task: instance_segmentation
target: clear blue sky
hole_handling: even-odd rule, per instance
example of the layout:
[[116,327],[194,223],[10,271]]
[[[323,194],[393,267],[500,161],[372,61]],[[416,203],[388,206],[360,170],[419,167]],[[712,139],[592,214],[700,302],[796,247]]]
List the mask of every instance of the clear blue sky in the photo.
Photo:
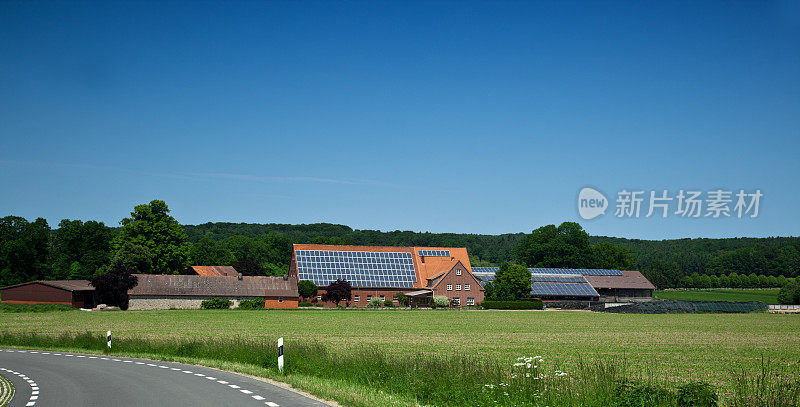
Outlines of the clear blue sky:
[[[1,0],[0,15],[0,216],[46,217],[53,227],[61,218],[101,220],[113,226],[137,204],[163,198],[181,223],[195,224],[209,221],[301,223],[330,222],[365,229],[490,233],[529,231],[544,224],[578,220],[591,234],[651,239],[701,237],[799,235],[800,229],[800,9],[797,2],[339,2],[45,2]],[[578,217],[576,196],[583,186],[594,186],[613,199],[620,189],[762,190],[761,215],[754,219],[617,219],[612,206],[606,216],[584,222]]]

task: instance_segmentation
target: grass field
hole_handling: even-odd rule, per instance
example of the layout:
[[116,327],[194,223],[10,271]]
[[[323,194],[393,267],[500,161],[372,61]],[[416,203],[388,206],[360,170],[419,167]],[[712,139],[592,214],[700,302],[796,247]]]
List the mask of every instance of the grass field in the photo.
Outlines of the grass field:
[[770,304],[778,304],[777,297],[779,291],[778,287],[773,289],[720,289],[698,290],[676,290],[656,291],[653,298],[660,299],[667,299],[697,301],[761,301]]
[[[733,372],[744,370],[757,372],[763,359],[795,370],[800,359],[800,317],[793,315],[765,314],[678,314],[656,315],[606,314],[577,311],[490,311],[326,310],[236,311],[174,310],[170,311],[97,312],[0,313],[0,332],[54,334],[68,332],[103,332],[109,329],[118,337],[165,338],[225,338],[236,337],[256,339],[284,337],[289,341],[316,342],[333,351],[345,353],[376,349],[388,354],[409,355],[415,354],[466,355],[510,364],[519,356],[543,356],[550,367],[569,371],[581,359],[611,358],[623,362],[634,374],[678,382],[693,379],[702,379],[727,388]],[[291,358],[291,349],[287,348],[287,358]]]

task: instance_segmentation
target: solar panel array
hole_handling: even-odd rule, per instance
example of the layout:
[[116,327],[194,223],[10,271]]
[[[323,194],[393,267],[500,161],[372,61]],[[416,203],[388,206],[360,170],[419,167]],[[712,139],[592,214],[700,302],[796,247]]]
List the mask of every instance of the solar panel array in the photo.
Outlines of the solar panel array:
[[574,269],[552,268],[528,268],[532,273],[555,274],[574,274],[598,276],[622,276],[622,272],[618,270],[608,269]]
[[579,275],[554,275],[532,274],[531,279],[532,282],[547,282],[570,283],[587,283],[587,280],[583,276]]
[[481,285],[484,285],[485,282],[493,281],[495,279],[495,275],[494,273],[488,274],[490,273],[473,273],[475,277],[479,279],[481,281]]
[[539,297],[554,296],[594,297],[598,297],[600,295],[588,284],[564,283],[542,282],[536,282],[532,284],[531,291],[531,295]]
[[413,263],[412,253],[394,252],[335,251],[316,250],[296,250],[296,257],[299,280],[309,280],[320,286],[326,286],[339,278],[350,282],[352,287],[394,287],[413,288],[416,281],[416,275]]
[[[577,274],[582,275],[605,276],[622,276],[622,271],[610,269],[574,269],[552,268],[529,268],[530,273],[543,274]],[[472,269],[474,273],[484,272],[485,273],[496,273],[499,269],[499,267],[473,267]]]
[[430,257],[451,257],[450,255],[450,251],[448,250],[418,250],[418,254],[421,256]]

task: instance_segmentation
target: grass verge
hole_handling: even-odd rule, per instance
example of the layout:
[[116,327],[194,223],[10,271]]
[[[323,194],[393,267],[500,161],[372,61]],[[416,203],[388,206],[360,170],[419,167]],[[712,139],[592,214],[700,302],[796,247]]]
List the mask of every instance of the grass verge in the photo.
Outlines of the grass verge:
[[10,402],[13,397],[14,393],[14,388],[12,383],[7,379],[4,376],[0,375],[0,407],[4,407]]
[[[487,406],[562,406],[566,407],[649,406],[678,406],[685,388],[672,388],[657,378],[636,377],[626,370],[624,363],[600,357],[587,361],[581,360],[576,367],[567,372],[554,369],[538,356],[522,356],[512,365],[461,355],[444,356],[419,353],[402,357],[366,347],[358,351],[335,352],[318,343],[301,341],[288,341],[285,346],[287,361],[284,375],[277,371],[275,342],[271,340],[223,339],[153,339],[137,337],[115,337],[114,350],[107,350],[104,336],[91,333],[52,335],[4,333],[0,335],[0,344],[4,346],[91,352],[196,364],[278,380],[325,399],[334,400],[346,406],[441,406],[464,405]],[[764,376],[754,383],[749,377],[741,377],[741,384],[727,398],[726,404],[733,406],[791,406],[800,403],[797,373],[786,375],[779,383],[775,378],[788,372],[776,372],[767,366],[762,369]],[[785,390],[770,404],[760,403],[759,394],[775,390],[776,386]],[[733,404],[737,400],[748,404]]]

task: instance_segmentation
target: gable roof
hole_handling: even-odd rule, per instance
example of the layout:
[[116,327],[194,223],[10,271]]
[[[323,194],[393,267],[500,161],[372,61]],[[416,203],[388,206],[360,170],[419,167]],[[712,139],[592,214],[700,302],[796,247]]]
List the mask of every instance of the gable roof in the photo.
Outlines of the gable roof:
[[451,273],[460,265],[463,270],[465,270],[466,274],[472,278],[477,284],[479,290],[483,291],[484,289],[481,283],[481,280],[472,274],[463,264],[460,260],[458,260],[453,262],[451,267],[444,273],[430,280],[427,288],[434,289]]
[[655,290],[656,287],[651,283],[638,271],[621,271],[622,275],[616,276],[584,275],[585,279],[596,289],[610,288],[611,289],[646,289]]
[[137,274],[138,285],[129,291],[129,295],[136,296],[198,296],[207,297],[211,296],[228,297],[254,297],[275,296],[298,297],[297,280],[291,276],[286,280],[282,277],[258,276],[244,276],[240,281],[238,277],[226,276],[165,275],[149,275]]
[[194,271],[197,275],[204,276],[238,276],[238,273],[233,266],[190,266],[190,269]]
[[95,287],[91,285],[89,280],[37,280],[0,288],[2,290],[35,284],[39,284],[56,288],[69,291],[91,291],[95,290]]

